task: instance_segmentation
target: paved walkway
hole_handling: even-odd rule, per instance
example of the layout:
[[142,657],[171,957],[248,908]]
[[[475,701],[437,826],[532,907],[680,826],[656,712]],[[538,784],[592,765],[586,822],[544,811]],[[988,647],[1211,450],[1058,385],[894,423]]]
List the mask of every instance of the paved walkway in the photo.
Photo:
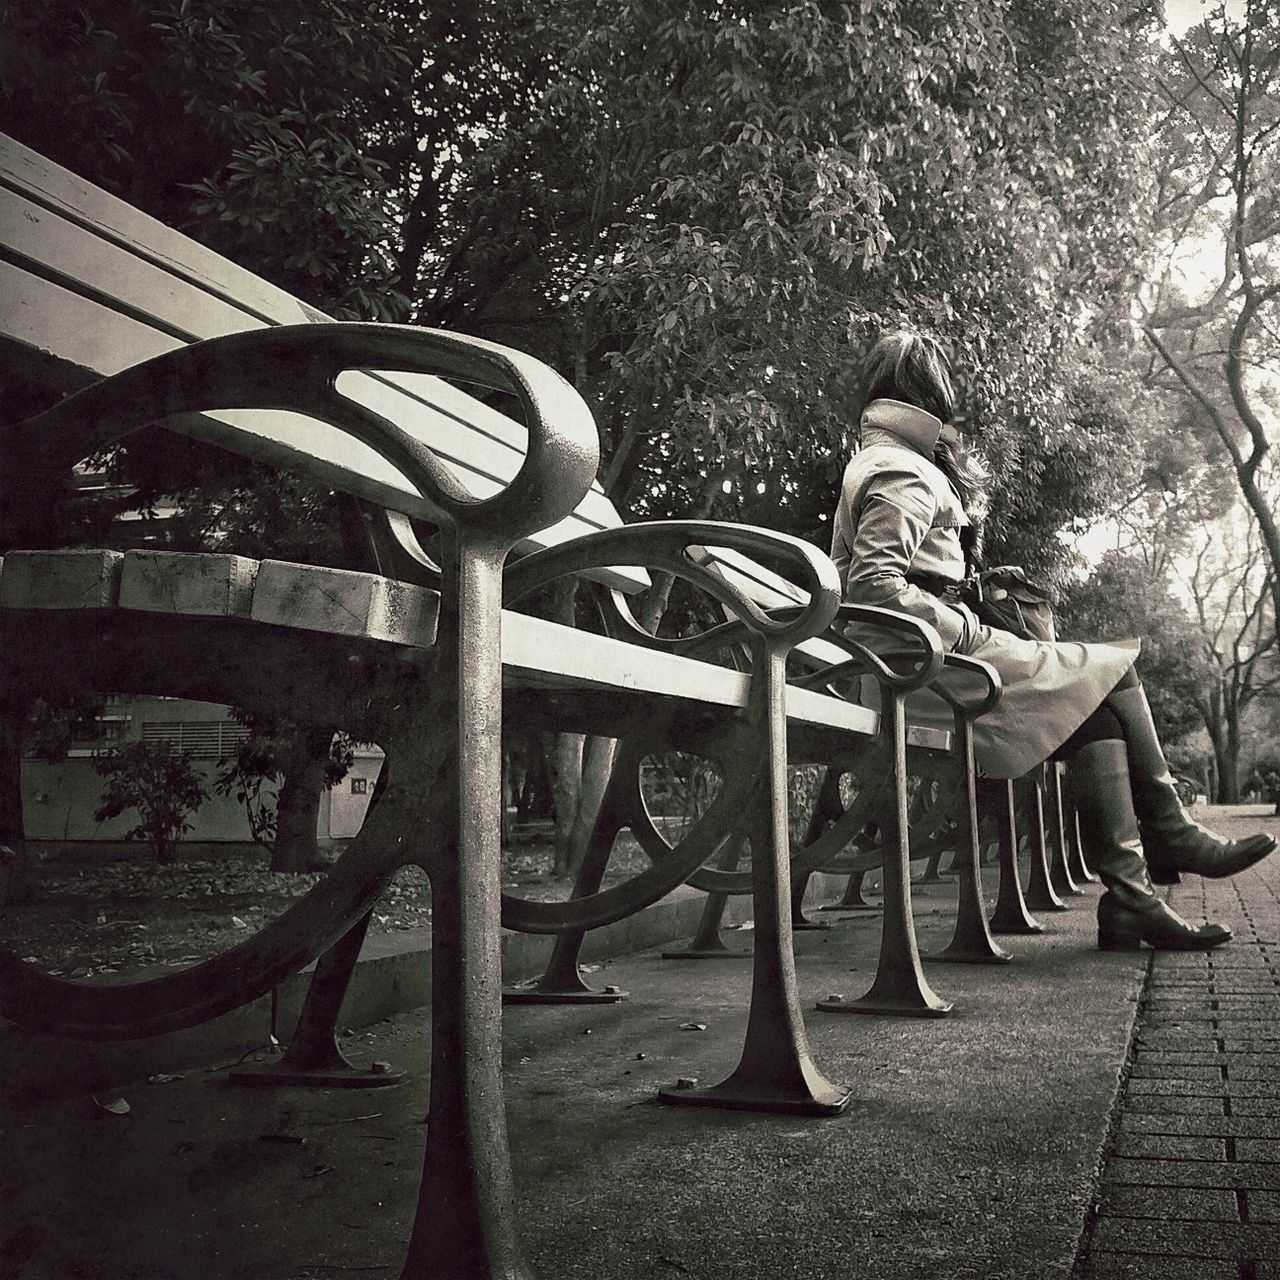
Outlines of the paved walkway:
[[[1016,959],[1008,967],[929,966],[930,979],[956,1010],[942,1021],[816,1014],[812,1003],[829,993],[865,991],[873,973],[879,920],[849,917],[828,932],[797,935],[797,967],[814,1055],[827,1077],[853,1086],[854,1103],[839,1119],[815,1120],[652,1106],[654,1089],[684,1075],[712,1082],[733,1068],[742,1042],[750,968],[743,962],[665,963],[656,950],[614,962],[589,975],[633,993],[623,1005],[507,1010],[503,1062],[522,1242],[541,1280],[815,1280],[1060,1280],[1277,1278],[1280,1124],[1275,1093],[1279,858],[1233,884],[1204,886],[1204,909],[1231,920],[1240,940],[1211,956],[1159,956],[1135,1043],[1132,1033],[1152,954],[1101,954],[1095,949],[1095,888],[1052,917],[1043,936],[1006,940]],[[390,1059],[409,1071],[401,1087],[374,1093],[270,1092],[229,1087],[222,1069],[190,1071],[160,1084],[123,1076],[113,1088],[0,1112],[0,1276],[7,1280],[305,1280],[399,1276],[422,1156],[429,1018],[420,1011],[351,1034],[352,1057]],[[916,893],[922,950],[940,949],[950,936],[953,889],[934,885]],[[1189,880],[1174,900],[1194,915],[1203,885]],[[101,1108],[116,1095],[130,1104],[126,1115]]]
[[[1096,1216],[1087,1235],[1079,1280],[1278,1280],[1280,1276],[1280,892],[1275,859],[1227,882],[1189,877],[1171,891],[1170,901],[1184,916],[1210,918],[1232,925],[1237,937],[1228,947],[1206,953],[1155,953],[1135,1034],[1131,1063],[1115,1117],[1110,1155],[1103,1168]],[[1216,823],[1223,831],[1246,829],[1244,818]]]

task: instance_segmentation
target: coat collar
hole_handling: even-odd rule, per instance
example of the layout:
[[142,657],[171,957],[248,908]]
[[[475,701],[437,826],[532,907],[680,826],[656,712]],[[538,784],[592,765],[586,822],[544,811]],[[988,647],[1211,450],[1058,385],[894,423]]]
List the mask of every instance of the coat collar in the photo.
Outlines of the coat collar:
[[878,428],[897,437],[923,456],[931,458],[943,426],[940,420],[926,411],[910,404],[891,399],[879,399],[871,402],[864,409],[861,420],[861,428]]

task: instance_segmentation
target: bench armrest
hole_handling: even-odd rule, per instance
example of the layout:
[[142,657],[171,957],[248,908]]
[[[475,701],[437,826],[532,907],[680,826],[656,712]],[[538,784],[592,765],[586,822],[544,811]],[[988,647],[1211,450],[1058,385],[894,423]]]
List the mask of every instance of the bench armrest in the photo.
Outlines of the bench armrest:
[[[944,657],[943,671],[930,687],[932,691],[944,698],[958,715],[966,719],[975,719],[984,715],[998,704],[1003,693],[1001,678],[997,669],[987,662],[949,651]],[[954,673],[964,673],[959,680],[947,678]]]
[[[210,339],[163,354],[94,384],[13,430],[10,437],[24,469],[54,475],[90,454],[164,418],[223,410],[268,409],[304,413],[356,438],[401,473],[439,520],[506,545],[554,524],[574,510],[592,484],[598,463],[598,437],[590,410],[569,384],[541,361],[496,344],[441,331],[400,325],[336,322],[272,327]],[[423,442],[387,418],[339,393],[335,385],[340,374],[355,369],[453,376],[516,396],[523,409],[529,434],[528,451],[516,475],[504,489],[488,498],[476,500]],[[216,442],[256,458],[262,450],[251,435],[223,431]],[[330,472],[325,483],[342,487]]]
[[[792,646],[825,631],[836,614],[840,593],[838,575],[829,558],[816,547],[790,535],[753,526],[689,520],[653,521],[588,535],[560,546],[535,553],[507,567],[504,600],[508,604],[557,579],[590,569],[622,564],[670,573],[702,589],[733,614],[737,621],[720,624],[686,643],[704,650],[714,637],[741,638],[743,629],[780,647]],[[809,602],[779,616],[761,607],[695,556],[696,550],[710,542],[752,554],[779,557],[796,571]],[[631,641],[652,647],[677,648],[685,646],[650,635],[634,618],[626,601],[615,592],[614,599]]]
[[[895,693],[904,694],[932,684],[942,670],[946,655],[939,635],[931,625],[909,615],[875,606],[841,604],[834,625],[823,639],[848,653],[849,659],[812,671],[792,682],[804,687],[826,688],[849,676],[871,675]],[[868,643],[850,638],[844,631],[844,623],[862,622],[902,636],[914,642],[910,649],[873,649]],[[907,670],[892,664],[907,662]],[[772,611],[776,614],[791,613],[788,609]]]

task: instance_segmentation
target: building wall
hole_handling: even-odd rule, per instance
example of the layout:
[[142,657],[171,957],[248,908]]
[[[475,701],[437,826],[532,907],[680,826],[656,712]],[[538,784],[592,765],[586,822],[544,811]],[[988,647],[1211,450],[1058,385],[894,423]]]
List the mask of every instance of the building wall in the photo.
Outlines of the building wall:
[[[24,760],[22,768],[23,809],[26,838],[42,842],[120,841],[138,819],[133,811],[99,824],[92,819],[101,795],[102,780],[93,765],[96,748],[142,739],[146,725],[149,737],[166,736],[196,745],[198,754],[193,763],[209,794],[199,809],[188,818],[192,828],[182,837],[184,843],[247,843],[253,840],[243,805],[233,796],[213,795],[211,784],[218,770],[218,750],[232,751],[240,729],[225,706],[174,699],[118,697],[110,700],[103,713],[103,738],[96,744],[86,743],[71,750],[66,758],[51,764],[38,760]],[[377,748],[360,748],[350,775],[321,797],[316,834],[322,840],[353,838],[359,831],[383,757]]]

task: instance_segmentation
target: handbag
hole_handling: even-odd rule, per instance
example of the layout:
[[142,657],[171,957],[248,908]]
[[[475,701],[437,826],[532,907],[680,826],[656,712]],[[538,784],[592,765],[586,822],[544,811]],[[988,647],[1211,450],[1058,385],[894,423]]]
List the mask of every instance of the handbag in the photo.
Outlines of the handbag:
[[1020,566],[997,566],[966,579],[960,596],[983,624],[1031,640],[1054,641],[1058,638],[1052,596],[1048,589],[1032,580]]

